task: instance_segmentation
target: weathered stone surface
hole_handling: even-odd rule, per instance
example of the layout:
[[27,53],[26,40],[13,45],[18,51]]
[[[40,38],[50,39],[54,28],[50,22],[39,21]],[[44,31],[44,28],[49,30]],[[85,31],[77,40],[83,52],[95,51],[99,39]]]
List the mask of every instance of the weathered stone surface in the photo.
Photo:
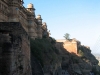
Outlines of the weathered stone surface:
[[30,44],[29,37],[27,33],[23,28],[20,23],[16,22],[0,22],[0,38],[3,40],[0,40],[0,42],[3,42],[1,43],[0,44],[1,51],[0,54],[1,52],[0,59],[0,74],[3,75],[31,75],[31,71],[30,58]]
[[77,55],[78,49],[77,51],[77,46],[78,42],[75,40],[71,39],[72,40],[55,40],[57,41],[56,46],[57,47],[61,47],[57,45],[61,44],[59,43],[63,43],[63,48],[66,48],[64,49],[71,53],[76,53]]
[[[91,71],[92,73],[95,71],[91,70],[95,67],[95,69],[97,65],[98,67],[98,62],[95,57],[91,54],[91,51],[89,47],[88,46],[80,45],[82,44],[78,41],[73,39],[69,40],[71,39],[67,40],[56,40],[57,42],[55,46],[56,46],[56,47],[59,51],[61,55],[62,59],[62,64],[61,65],[62,69],[67,70],[69,70],[67,71],[71,74],[69,75],[80,74],[78,75],[82,74],[85,75],[89,75]],[[100,69],[97,69],[98,73],[99,71],[98,70]],[[59,74],[59,70],[57,73]],[[81,53],[80,51],[81,49]]]

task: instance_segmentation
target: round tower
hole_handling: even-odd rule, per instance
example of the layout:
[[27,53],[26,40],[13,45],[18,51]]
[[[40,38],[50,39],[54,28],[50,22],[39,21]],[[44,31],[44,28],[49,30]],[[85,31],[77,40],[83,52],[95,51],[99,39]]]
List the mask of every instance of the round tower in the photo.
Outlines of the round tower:
[[42,20],[41,15],[37,15],[36,20],[37,18],[38,24],[38,25],[42,25]]
[[47,25],[46,22],[43,22],[42,25]]
[[48,38],[48,32],[47,29],[48,31],[47,26],[46,22],[43,22],[42,27],[42,37],[44,38]]
[[19,22],[19,13],[20,7],[22,7],[24,2],[22,1],[24,0],[9,0],[9,6],[10,4],[9,9],[10,10],[9,14],[10,12],[9,17],[9,22]]
[[29,15],[28,18],[28,33],[31,38],[34,39],[37,37],[37,33],[36,29],[37,31],[37,26],[35,22],[34,23],[35,19],[35,9],[33,4],[31,3],[30,2],[27,6],[27,11],[29,12],[28,15]]
[[31,3],[30,2],[27,6],[27,10],[33,14],[35,18],[35,9],[33,4]]
[[46,22],[43,22],[42,24],[42,28],[43,30],[47,30],[47,26]]
[[37,32],[38,38],[42,38],[42,20],[41,15],[37,15],[36,20],[37,18],[37,25],[38,23],[37,28]]

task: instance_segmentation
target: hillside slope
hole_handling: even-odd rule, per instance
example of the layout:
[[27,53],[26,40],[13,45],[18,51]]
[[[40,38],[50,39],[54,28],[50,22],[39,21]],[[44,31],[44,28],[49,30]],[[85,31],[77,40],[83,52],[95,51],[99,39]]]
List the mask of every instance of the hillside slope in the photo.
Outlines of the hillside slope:
[[[91,72],[96,74],[100,74],[99,71],[100,73],[99,65],[98,67],[98,62],[95,57],[91,54],[91,50],[87,48],[84,46],[80,46],[78,49],[79,53],[78,51],[78,54],[73,53],[69,53],[63,46],[63,43],[60,43],[57,47],[56,42],[54,39],[50,38],[48,39],[44,38],[42,39],[31,40],[31,53],[32,57],[31,58],[35,57],[38,60],[42,67],[40,67],[44,74],[47,75],[57,75],[57,74],[59,75],[60,71],[62,72],[63,71],[68,71],[69,74],[72,75],[74,74],[83,75],[89,74]],[[36,65],[32,66],[33,67]]]
[[[42,67],[41,69],[43,69],[44,73],[53,73],[52,70],[55,71],[53,70],[57,69],[58,66],[60,66],[61,60],[59,53],[55,46],[54,47],[55,40],[51,39],[53,38],[46,39],[47,38],[43,39],[39,39],[33,40],[30,41],[31,45],[31,55],[35,57],[37,59],[38,59]],[[31,58],[33,58],[32,56]]]

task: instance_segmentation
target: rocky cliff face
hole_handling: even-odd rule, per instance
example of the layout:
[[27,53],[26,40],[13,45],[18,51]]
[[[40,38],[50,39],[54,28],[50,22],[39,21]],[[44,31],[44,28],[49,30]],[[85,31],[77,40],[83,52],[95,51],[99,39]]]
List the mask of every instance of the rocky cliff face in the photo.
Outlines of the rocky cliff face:
[[[96,67],[100,67],[98,64],[99,62],[91,52],[90,48],[86,46],[82,45],[78,48],[78,56],[82,58],[81,59],[85,62],[86,62],[87,65],[90,65],[89,69],[90,68],[89,70],[95,73],[96,74],[100,74],[99,70],[100,72],[100,69]],[[88,68],[88,66],[85,67]],[[85,70],[85,72],[86,72],[86,71]]]
[[[50,39],[45,38],[43,39],[41,39],[31,40],[31,49],[32,57],[34,57],[39,61],[38,63],[42,64],[39,67],[39,64],[37,64],[38,68],[38,70],[40,72],[36,73],[34,70],[35,69],[37,69],[37,68],[34,68],[36,65],[32,66],[33,68],[33,73],[38,74],[41,72],[41,74],[48,75],[60,75],[64,74],[68,75],[72,75],[76,74],[81,75],[89,75],[90,73],[91,72],[95,74],[99,74],[99,70],[100,70],[98,67],[99,67],[98,65],[98,61],[96,59],[91,53],[91,51],[89,47],[84,46],[80,45],[79,41],[77,45],[76,44],[77,48],[77,53],[75,52],[76,53],[72,52],[70,52],[65,48],[67,47],[64,47],[67,42],[66,41],[60,42],[59,43],[54,40],[55,39],[49,38]],[[35,60],[32,59],[32,61],[36,62],[35,61]],[[72,47],[71,49],[73,49]],[[75,45],[74,46],[75,48]]]
[[[50,39],[45,38],[47,39],[41,39],[31,40],[31,52],[32,54],[31,55],[37,59],[41,65],[42,66],[41,70],[43,70],[44,75],[54,75],[56,70],[59,68],[57,67],[61,67],[61,58],[58,51],[54,45],[55,41],[49,38]],[[33,59],[32,60],[33,62]],[[33,67],[34,69],[34,66]],[[39,66],[38,67],[39,69]],[[34,71],[33,72],[34,74]]]
[[[94,55],[91,54],[91,51],[90,48],[86,46],[84,46],[79,43],[79,41],[78,41],[78,44],[76,44],[76,48],[72,48],[73,47],[73,44],[70,43],[71,44],[71,46],[69,46],[69,48],[68,48],[69,42],[63,41],[61,42],[61,39],[60,42],[58,42],[56,43],[56,47],[59,50],[61,56],[62,55],[62,69],[67,69],[70,74],[70,75],[73,75],[73,74],[83,74],[83,75],[86,75],[89,74],[90,72],[94,72],[93,69],[95,69],[96,70],[95,74],[98,73],[100,69],[96,69],[96,67],[100,67],[98,66],[98,60],[96,60],[96,58],[94,57]],[[75,50],[76,51],[76,48],[77,48],[77,53],[73,51],[73,50]],[[74,49],[70,51],[70,49]],[[75,44],[74,47],[75,47]],[[67,50],[67,49],[69,49]],[[67,46],[67,47],[66,47]],[[71,52],[72,51],[72,52]],[[97,71],[98,71],[98,72]]]
[[[94,73],[96,75],[100,75],[100,66],[98,66],[98,62],[95,57],[91,54],[91,52],[90,48],[79,44],[77,44],[77,52],[72,50],[70,50],[74,52],[68,52],[70,51],[65,48],[69,48],[64,44],[69,43],[65,41],[57,43],[53,38],[47,38],[32,40],[30,40],[31,48],[31,66],[30,65],[30,60],[29,53],[30,55],[29,48],[29,43],[26,32],[25,35],[19,35],[20,31],[19,32],[15,32],[13,31],[12,33],[8,31],[1,30],[0,37],[0,62],[1,60],[0,65],[3,68],[0,68],[0,74],[3,75],[12,75],[10,74],[19,75],[31,75],[31,68],[32,65],[32,75],[60,75],[64,74],[68,75],[72,75],[76,74],[81,75],[89,75],[90,72]],[[76,51],[76,48],[71,48],[71,49],[75,49]],[[17,27],[15,26],[14,26],[15,28]],[[2,27],[1,27],[2,29],[4,28]],[[15,31],[17,30],[15,29],[14,29]],[[22,30],[21,32],[23,32]],[[75,45],[73,46],[75,47]]]

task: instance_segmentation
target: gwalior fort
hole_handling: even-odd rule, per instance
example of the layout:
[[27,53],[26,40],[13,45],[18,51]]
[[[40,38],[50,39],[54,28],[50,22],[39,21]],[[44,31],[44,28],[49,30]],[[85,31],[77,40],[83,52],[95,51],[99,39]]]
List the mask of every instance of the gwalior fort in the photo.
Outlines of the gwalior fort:
[[0,22],[19,22],[24,30],[28,33],[30,37],[34,39],[37,38],[42,38],[42,35],[48,35],[47,27],[46,22],[42,22],[42,18],[41,15],[37,15],[36,17],[35,13],[35,9],[33,5],[32,3],[31,5],[31,3],[27,5],[27,8],[24,7],[23,4],[24,3],[23,0],[0,0],[0,11],[1,9],[0,16]]
[[54,38],[50,37],[50,32],[48,31],[47,24],[46,22],[42,22],[42,16],[40,15],[35,16],[35,8],[33,4],[31,3],[27,5],[27,9],[23,6],[24,0],[0,0],[0,75],[100,75],[100,66],[97,64],[99,63],[95,56],[91,54],[91,50],[90,47],[82,45],[80,41],[74,38],[75,39],[63,39],[55,40]]

